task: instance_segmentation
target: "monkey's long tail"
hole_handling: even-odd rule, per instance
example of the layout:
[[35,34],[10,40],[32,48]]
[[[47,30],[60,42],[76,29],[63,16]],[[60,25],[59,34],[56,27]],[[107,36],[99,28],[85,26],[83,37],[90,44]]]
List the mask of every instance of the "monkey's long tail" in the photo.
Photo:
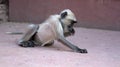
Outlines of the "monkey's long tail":
[[22,32],[6,32],[6,34],[14,34],[12,35],[16,34],[15,35],[25,34]]

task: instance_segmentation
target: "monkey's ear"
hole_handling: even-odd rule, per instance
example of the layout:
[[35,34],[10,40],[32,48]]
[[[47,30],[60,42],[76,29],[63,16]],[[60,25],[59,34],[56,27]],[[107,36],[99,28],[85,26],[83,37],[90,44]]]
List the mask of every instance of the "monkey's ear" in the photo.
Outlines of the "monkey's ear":
[[61,17],[62,19],[66,17],[67,16],[67,12],[63,12],[62,14],[61,12]]

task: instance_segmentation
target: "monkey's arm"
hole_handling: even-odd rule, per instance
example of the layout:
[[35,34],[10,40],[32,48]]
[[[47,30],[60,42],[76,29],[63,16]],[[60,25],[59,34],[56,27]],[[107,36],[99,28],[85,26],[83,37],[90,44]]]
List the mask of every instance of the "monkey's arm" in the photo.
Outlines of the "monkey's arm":
[[87,53],[87,50],[85,49],[81,49],[78,47],[74,45],[67,40],[65,38],[63,29],[60,23],[56,23],[55,27],[56,26],[55,30],[56,29],[57,36],[57,40],[66,46],[70,48],[76,52],[83,53]]
[[87,50],[85,49],[81,49],[78,47],[74,45],[64,38],[65,37],[59,36],[61,37],[57,40],[66,46],[70,48],[76,52],[81,53],[87,53]]

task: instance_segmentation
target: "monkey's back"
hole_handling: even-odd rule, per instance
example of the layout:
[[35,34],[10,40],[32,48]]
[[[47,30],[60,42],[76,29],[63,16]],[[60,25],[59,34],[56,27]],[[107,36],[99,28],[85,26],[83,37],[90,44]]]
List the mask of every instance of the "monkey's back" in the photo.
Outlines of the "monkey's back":
[[39,25],[39,28],[37,32],[39,33],[37,34],[40,40],[43,44],[43,45],[52,41],[56,39],[57,39],[58,34],[57,33],[57,27],[60,27],[58,26],[63,27],[60,25],[59,18],[53,15],[54,16],[51,16],[43,23]]

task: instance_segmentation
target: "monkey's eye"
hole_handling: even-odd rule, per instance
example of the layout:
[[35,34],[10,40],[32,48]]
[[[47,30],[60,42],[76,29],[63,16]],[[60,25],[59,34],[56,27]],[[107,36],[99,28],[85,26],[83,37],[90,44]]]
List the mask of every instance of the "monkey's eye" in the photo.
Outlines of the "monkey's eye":
[[75,21],[71,20],[71,23],[77,23],[77,21]]

